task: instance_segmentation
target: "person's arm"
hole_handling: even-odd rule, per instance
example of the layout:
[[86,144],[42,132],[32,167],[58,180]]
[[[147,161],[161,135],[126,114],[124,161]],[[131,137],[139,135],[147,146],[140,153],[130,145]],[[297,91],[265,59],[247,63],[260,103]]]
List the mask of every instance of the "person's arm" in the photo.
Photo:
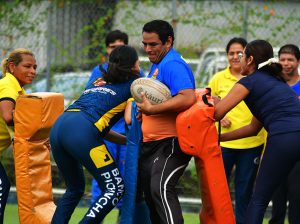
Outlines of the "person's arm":
[[124,114],[124,119],[126,124],[129,125],[131,124],[131,115],[132,101],[127,101],[127,102]]
[[[227,71],[228,68],[226,68],[226,69],[213,75],[212,79],[209,81],[208,86],[211,90],[211,94],[213,99],[214,99],[214,104],[215,104],[220,101],[221,98],[220,98],[218,90],[220,90],[219,84],[223,81],[224,81],[223,75],[220,75]],[[220,121],[221,127],[226,128],[230,128],[231,126],[231,121],[228,117],[224,116]]]
[[258,121],[255,117],[253,117],[250,124],[240,128],[233,131],[222,134],[221,135],[220,141],[227,141],[239,139],[247,137],[256,136],[262,128],[263,127],[262,123]]
[[214,116],[217,121],[221,120],[226,114],[229,111],[233,108],[239,103],[249,94],[249,90],[245,87],[242,85],[238,83],[236,83],[225,97],[218,102],[215,101],[215,111]]
[[13,113],[15,106],[14,102],[7,100],[2,100],[4,101],[0,101],[0,113],[7,125],[12,126],[13,126]]
[[179,91],[179,93],[170,99],[160,104],[152,105],[150,102],[142,92],[142,97],[143,101],[140,103],[136,102],[139,109],[139,111],[147,115],[151,115],[164,113],[169,112],[180,112],[186,110],[196,102],[195,90],[193,89],[186,89]]
[[118,144],[120,144],[125,145],[126,143],[126,138],[125,136],[114,131],[110,130],[105,136],[104,139],[111,142]]

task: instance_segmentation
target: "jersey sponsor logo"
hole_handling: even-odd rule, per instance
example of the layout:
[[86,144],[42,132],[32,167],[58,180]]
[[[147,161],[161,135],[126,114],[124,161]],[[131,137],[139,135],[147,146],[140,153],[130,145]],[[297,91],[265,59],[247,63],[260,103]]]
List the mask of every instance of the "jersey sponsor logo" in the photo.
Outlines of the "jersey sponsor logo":
[[257,165],[259,165],[260,161],[260,157],[256,157],[254,160],[254,164]]
[[119,200],[122,196],[124,193],[124,183],[120,175],[118,168],[116,168],[112,170],[101,174],[102,178],[104,181],[106,185],[106,191],[104,192],[90,209],[87,213],[86,216],[90,218],[94,218],[96,217],[98,213],[100,213],[102,209],[112,205],[116,206]]
[[137,89],[137,93],[140,95],[143,91],[145,94],[146,98],[147,98],[152,101],[156,103],[157,104],[159,104],[163,102],[163,99],[158,98],[152,95],[152,94],[145,90],[141,87]]
[[108,93],[112,95],[116,95],[117,93],[111,89],[103,87],[94,87],[96,88],[86,89],[83,93],[83,95],[91,93],[99,93],[108,94]]
[[100,168],[111,164],[112,162],[113,164],[113,159],[109,152],[108,151],[105,145],[104,144],[90,150],[90,156],[94,163],[97,168]]
[[159,73],[158,68],[156,68],[153,73],[151,77],[152,79],[156,79],[156,78],[158,74]]
[[93,85],[96,86],[103,86],[107,83],[102,79],[104,78],[99,78],[93,82]]

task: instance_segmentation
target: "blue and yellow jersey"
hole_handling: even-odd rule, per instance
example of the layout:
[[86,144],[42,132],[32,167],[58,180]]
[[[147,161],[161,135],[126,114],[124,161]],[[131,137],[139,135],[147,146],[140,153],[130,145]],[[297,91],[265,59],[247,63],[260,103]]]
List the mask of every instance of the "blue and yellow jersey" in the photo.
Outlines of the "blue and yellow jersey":
[[73,104],[68,107],[67,111],[80,111],[85,114],[87,119],[93,123],[99,130],[101,132],[105,135],[110,128],[124,115],[124,110],[128,99],[131,97],[130,88],[133,79],[127,82],[123,83],[114,84],[106,83],[101,77],[92,83],[89,83],[80,98],[76,100]]
[[[102,78],[103,75],[101,71],[100,70],[100,66],[105,70],[107,71],[108,65],[108,63],[106,62],[100,65],[95,66],[93,69],[88,82],[86,86],[86,88],[92,83],[96,80],[100,78]],[[125,135],[126,131],[125,130],[125,123],[124,118],[122,118],[110,129],[124,135]],[[143,77],[144,77],[144,73],[142,69],[140,71],[140,76]]]

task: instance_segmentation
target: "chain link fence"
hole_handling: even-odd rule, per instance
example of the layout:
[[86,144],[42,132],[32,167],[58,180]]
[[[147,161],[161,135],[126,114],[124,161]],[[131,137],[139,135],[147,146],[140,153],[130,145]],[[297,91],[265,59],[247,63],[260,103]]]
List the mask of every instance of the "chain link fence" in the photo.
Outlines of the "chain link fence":
[[[71,71],[88,70],[105,59],[105,48],[104,39],[109,30],[120,29],[128,33],[129,37],[129,44],[137,48],[141,56],[145,56],[141,45],[142,37],[141,31],[144,23],[153,19],[163,19],[172,23],[175,31],[175,46],[187,59],[191,58],[198,59],[205,50],[212,48],[219,48],[224,49],[227,42],[234,36],[242,36],[248,40],[259,39],[267,39],[275,47],[288,43],[299,44],[300,38],[297,32],[300,28],[300,1],[194,1],[172,0],[159,1],[149,0],[139,1],[111,0],[84,0],[72,1],[62,0],[42,1],[34,0],[30,5],[29,1],[11,0],[2,6],[0,18],[1,20],[0,47],[2,51],[1,60],[5,57],[9,51],[17,47],[27,47],[33,50],[37,57],[40,75],[50,78],[54,73]],[[198,68],[196,76],[201,76],[201,69]],[[149,64],[145,63],[146,71]],[[197,66],[193,66],[195,73]],[[12,5],[14,1],[19,4]],[[50,89],[51,83],[46,87]]]

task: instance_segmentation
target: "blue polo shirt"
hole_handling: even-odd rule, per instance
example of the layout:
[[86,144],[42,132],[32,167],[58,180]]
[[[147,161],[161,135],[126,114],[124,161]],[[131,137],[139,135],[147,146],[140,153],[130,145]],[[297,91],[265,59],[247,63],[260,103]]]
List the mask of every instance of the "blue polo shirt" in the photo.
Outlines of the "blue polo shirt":
[[296,92],[299,97],[300,95],[300,81],[298,81],[298,82],[290,87]]
[[152,64],[151,69],[148,76],[149,77],[156,79],[165,84],[170,90],[172,96],[178,95],[178,92],[184,89],[195,89],[195,81],[194,76],[190,67],[184,60],[182,57],[175,49],[171,48],[162,60],[157,64]]

